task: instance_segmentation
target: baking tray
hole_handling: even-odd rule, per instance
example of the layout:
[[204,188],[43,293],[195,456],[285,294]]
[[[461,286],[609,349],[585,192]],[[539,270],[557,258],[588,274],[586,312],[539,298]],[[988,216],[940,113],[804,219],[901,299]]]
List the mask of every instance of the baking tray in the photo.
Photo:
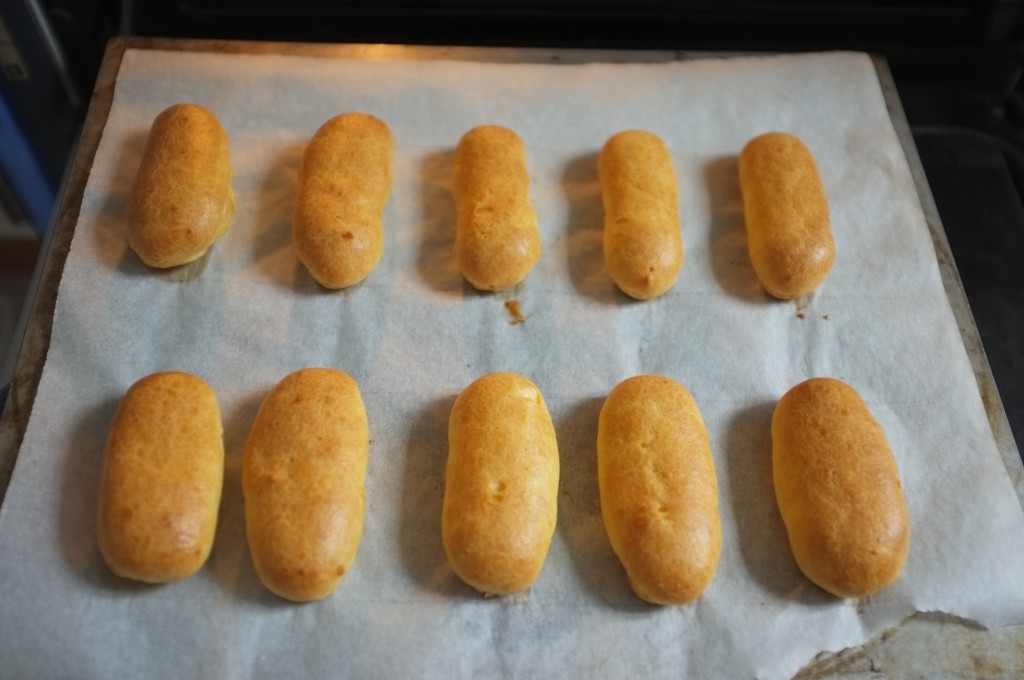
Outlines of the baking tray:
[[[652,63],[684,60],[712,55],[662,51],[626,52],[500,48],[442,48],[365,45],[325,45],[118,38],[109,44],[48,246],[24,344],[0,427],[0,486],[5,492],[27,424],[46,356],[58,286],[78,218],[87,179],[112,102],[114,85],[125,49],[141,49],[252,54],[273,54],[361,59],[393,58],[430,60],[435,59],[519,63],[585,63],[594,62]],[[798,677],[823,677],[841,674],[886,672],[898,676],[916,674],[939,676],[984,674],[1009,676],[1021,669],[1024,646],[1024,629],[1019,625],[988,630],[944,615],[918,614],[874,641],[856,649],[821,656],[805,668]],[[890,75],[883,59],[874,61],[892,121],[903,146],[929,226],[942,279],[974,371],[990,425],[1011,482],[1021,497],[1022,467],[967,301]]]

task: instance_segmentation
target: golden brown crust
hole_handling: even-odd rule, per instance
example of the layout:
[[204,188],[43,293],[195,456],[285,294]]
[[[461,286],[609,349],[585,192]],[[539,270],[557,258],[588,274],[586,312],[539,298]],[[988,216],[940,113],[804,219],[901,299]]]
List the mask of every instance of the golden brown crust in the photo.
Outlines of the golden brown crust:
[[678,201],[677,179],[669,150],[660,138],[648,131],[630,130],[615,134],[606,142],[599,156],[599,173],[605,216],[603,239],[604,258],[610,275],[620,289],[632,297],[643,300],[661,295],[671,288],[678,276],[684,257]]
[[235,196],[231,183],[232,175],[228,137],[214,114],[196,104],[177,104],[161,112],[153,122],[141,164],[129,195],[127,209],[127,233],[129,245],[147,265],[160,268],[178,266],[198,259],[227,231],[234,214]]
[[541,246],[536,215],[530,202],[528,192],[530,181],[523,142],[514,131],[495,125],[475,127],[462,137],[455,151],[453,189],[457,215],[455,250],[457,263],[463,276],[477,289],[491,291],[504,289],[523,281],[540,259]]
[[749,141],[742,151],[739,161],[739,172],[747,230],[750,259],[755,272],[767,292],[778,298],[791,299],[812,292],[825,280],[835,259],[835,250],[826,195],[814,158],[802,141],[790,134],[775,132],[759,136]]
[[334,117],[323,124],[315,134],[304,153],[292,226],[293,241],[297,256],[317,282],[327,288],[338,289],[359,283],[372,271],[381,257],[384,242],[383,213],[392,183],[392,162],[394,143],[390,129],[384,122],[368,114],[349,113]]
[[457,397],[449,419],[449,447],[442,518],[442,540],[452,569],[464,581],[484,594],[500,595],[518,592],[530,587],[541,571],[556,523],[559,461],[553,424],[540,391],[530,380],[512,373],[496,373],[481,377],[470,385]]
[[162,583],[184,578],[198,571],[208,557],[214,538],[223,479],[224,454],[220,413],[214,392],[201,378],[182,372],[166,372],[147,375],[129,388],[121,402],[108,432],[98,502],[98,543],[101,554],[112,571],[120,576],[150,583]]
[[843,598],[865,596],[893,583],[901,573],[909,548],[910,531],[909,520],[896,464],[884,432],[856,391],[846,383],[830,378],[812,378],[790,389],[778,403],[772,420],[773,472],[776,495],[796,561],[808,578],[824,589]]
[[348,375],[330,368],[301,369],[285,377],[266,397],[254,421],[245,449],[242,476],[248,542],[255,569],[263,585],[279,596],[297,602],[323,599],[333,592],[355,558],[363,528],[369,437],[366,413],[357,384]]
[[635,593],[644,600],[657,604],[681,604],[692,601],[704,591],[715,574],[721,550],[721,529],[718,505],[717,478],[706,429],[697,405],[685,387],[664,376],[642,375],[625,380],[612,390],[601,409],[597,436],[598,470],[602,514],[613,550],[622,562]]

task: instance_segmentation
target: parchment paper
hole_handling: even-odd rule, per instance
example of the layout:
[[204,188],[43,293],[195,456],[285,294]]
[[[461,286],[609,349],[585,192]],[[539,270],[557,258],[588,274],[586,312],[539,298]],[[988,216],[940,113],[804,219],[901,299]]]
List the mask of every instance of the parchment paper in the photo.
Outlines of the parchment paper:
[[[0,678],[569,677],[787,677],[820,652],[858,645],[917,611],[943,611],[990,626],[1024,622],[1024,515],[996,449],[963,344],[942,287],[929,233],[870,59],[863,54],[839,53],[650,64],[535,65],[360,60],[127,51],[57,299],[51,348],[0,523]],[[372,437],[365,534],[356,561],[337,591],[321,604],[293,605],[271,595],[258,583],[247,552],[239,477],[241,453],[257,407],[267,390],[292,370],[316,365],[337,367],[357,378],[367,405]],[[770,417],[777,399],[795,383],[816,374],[841,378],[859,390],[888,434],[901,472],[913,524],[912,547],[904,574],[893,587],[862,601],[840,601],[813,587],[795,567],[776,506],[770,475]],[[707,422],[719,478],[724,545],[715,581],[696,603],[682,607],[649,607],[633,595],[606,539],[599,509],[595,446],[597,410],[614,384],[637,373],[663,373],[692,391]],[[217,393],[224,416],[227,468],[217,541],[200,574],[172,585],[146,586],[114,578],[95,546],[96,493],[105,431],[118,401],[134,380],[163,369],[187,370],[206,378]],[[541,387],[556,425],[562,465],[557,529],[543,573],[524,595],[485,600],[459,581],[446,564],[439,529],[448,416],[455,395],[472,380],[496,369],[521,372]],[[125,245],[124,203],[150,124],[160,109],[183,100],[200,103],[218,114],[231,139],[238,207],[234,224],[190,281],[146,268]],[[386,251],[366,282],[342,293],[320,289],[300,266],[290,245],[290,217],[303,145],[325,119],[348,110],[373,113],[389,123],[397,142],[393,190],[385,213]],[[831,206],[838,256],[830,277],[811,300],[777,302],[761,292],[748,261],[735,159],[746,140],[768,130],[793,131],[818,158]],[[489,122],[518,130],[525,143],[545,252],[524,284],[502,294],[480,294],[462,282],[453,262],[452,149],[466,129]],[[638,304],[617,292],[603,268],[596,154],[609,135],[626,128],[651,129],[670,146],[678,174],[686,262],[675,288],[659,299]],[[503,303],[518,300],[525,322],[514,324]]]

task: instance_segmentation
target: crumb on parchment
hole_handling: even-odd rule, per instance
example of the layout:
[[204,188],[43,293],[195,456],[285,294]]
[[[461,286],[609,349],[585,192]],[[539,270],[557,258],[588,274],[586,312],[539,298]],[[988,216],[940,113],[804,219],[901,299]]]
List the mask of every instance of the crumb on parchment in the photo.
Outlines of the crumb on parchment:
[[504,305],[510,317],[509,321],[510,325],[517,325],[525,322],[525,318],[522,313],[519,300],[507,300]]

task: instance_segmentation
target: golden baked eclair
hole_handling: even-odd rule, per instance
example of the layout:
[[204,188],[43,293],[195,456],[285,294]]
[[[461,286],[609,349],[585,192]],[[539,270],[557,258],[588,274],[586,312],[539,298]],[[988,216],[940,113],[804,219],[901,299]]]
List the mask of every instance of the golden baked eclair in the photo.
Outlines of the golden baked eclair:
[[654,604],[682,604],[697,599],[714,577],[721,550],[721,538],[717,478],[708,435],[698,406],[684,386],[662,375],[639,375],[623,381],[610,392],[599,415],[597,443],[599,485],[602,514],[611,545],[625,569],[632,588],[639,597]]
[[356,382],[343,372],[325,368],[304,368],[285,377],[266,396],[256,416],[244,452],[242,480],[248,542],[254,567],[262,583],[273,593],[296,602],[321,600],[333,592],[354,560],[362,536],[365,510],[365,478],[368,461],[369,433],[365,408]]
[[773,476],[778,504],[798,566],[813,583],[840,597],[866,596],[895,582],[902,570],[909,550],[910,531],[909,518],[895,461],[885,434],[858,393],[844,382],[830,378],[812,378],[790,389],[779,401],[772,418]]
[[768,293],[782,299],[790,299],[812,292],[825,280],[835,260],[835,249],[826,194],[813,156],[801,140],[787,133],[771,132],[754,138],[746,144],[739,157],[739,175],[744,208],[750,259],[756,275]]
[[603,235],[603,249],[606,266],[613,281],[627,295],[642,300],[660,296],[673,286],[683,264],[684,256],[678,200],[677,178],[669,150],[662,140],[653,133],[640,130],[627,130],[614,135],[604,144],[598,159],[598,170],[605,216]]
[[196,104],[177,104],[162,111],[153,121],[139,169],[129,194],[126,214],[128,243],[144,263],[152,267],[167,268],[192,262],[202,256],[216,240],[226,233],[234,216],[235,204],[228,137],[214,114]]
[[299,177],[299,184],[292,225],[293,244],[298,258],[316,281],[326,288],[339,289],[359,283],[373,270],[382,255],[384,242],[383,213],[392,183],[393,138],[389,127],[376,117],[361,113],[348,113],[331,118],[317,130],[305,151]]
[[481,377],[466,387],[456,400],[449,418],[449,446],[442,517],[442,542],[453,570],[466,583],[487,595],[506,595],[524,590],[533,583],[541,571],[556,524],[559,461],[556,438],[549,412],[538,388],[526,378],[513,373],[495,373]]
[[222,423],[216,396],[204,380],[184,372],[160,372],[142,378],[127,390],[111,423],[105,449],[98,501],[98,543],[101,556],[116,575],[150,583],[162,583],[182,579],[198,571],[208,558],[214,539],[224,474],[224,453]]
[[465,279],[478,289],[488,291],[503,290],[524,280],[540,258],[541,248],[537,217],[529,198],[530,177],[527,170],[525,148],[519,136],[510,129],[493,124],[474,128],[463,135],[456,147],[453,176],[453,192],[456,204],[456,228],[455,251],[457,264]]

